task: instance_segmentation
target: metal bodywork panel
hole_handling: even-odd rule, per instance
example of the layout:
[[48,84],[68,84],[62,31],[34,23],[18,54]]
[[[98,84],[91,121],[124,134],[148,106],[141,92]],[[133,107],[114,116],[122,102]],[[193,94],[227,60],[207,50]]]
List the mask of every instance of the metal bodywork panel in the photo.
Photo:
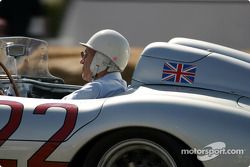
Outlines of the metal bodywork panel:
[[180,45],[173,44],[164,42],[155,42],[148,45],[141,54],[141,55],[149,57],[152,57],[156,59],[163,59],[171,61],[177,61],[189,63],[195,62],[205,57],[210,54],[210,52],[205,50],[197,49],[192,48]]
[[[80,147],[99,134],[122,128],[133,127],[138,127],[151,128],[165,132],[176,137],[185,143],[191,148],[201,149],[207,145],[214,142],[221,141],[225,142],[228,148],[244,149],[245,151],[243,157],[238,157],[235,155],[220,156],[210,161],[204,162],[204,166],[208,167],[225,165],[230,166],[248,165],[250,146],[248,142],[249,135],[248,131],[250,127],[249,123],[250,117],[250,113],[243,110],[237,106],[237,100],[240,96],[236,96],[222,93],[212,92],[205,90],[195,90],[187,88],[180,89],[180,88],[172,89],[170,88],[163,91],[161,86],[153,86],[151,87],[139,87],[136,91],[131,94],[113,98],[111,98],[105,102],[103,109],[97,119],[83,128],[69,140],[73,143],[78,143],[75,147]],[[226,97],[225,99],[220,99],[221,96]],[[183,93],[183,89],[188,92]],[[236,159],[240,158],[240,162]],[[179,92],[174,92],[179,89]],[[87,136],[83,134],[90,134]],[[72,148],[72,154],[74,151]]]
[[[0,95],[0,101],[13,101],[23,104],[24,108],[23,107],[22,120],[18,128],[15,132],[8,140],[19,140],[42,141],[47,141],[56,131],[61,128],[64,121],[65,121],[66,113],[71,111],[66,109],[63,104],[71,104],[77,107],[77,119],[75,123],[74,130],[70,133],[72,134],[80,128],[93,120],[97,116],[101,109],[104,100],[89,100],[73,101],[69,103],[63,100],[33,99],[25,98],[21,98],[1,97]],[[1,130],[8,121],[12,113],[11,107],[7,105],[0,104],[1,108],[0,116],[0,120],[1,124],[0,128]],[[44,104],[58,104],[47,108],[46,113],[40,114],[36,114],[35,111],[38,106]]]
[[[74,143],[67,142],[77,131],[95,119],[100,112],[104,100],[78,100],[69,102],[61,100],[44,99],[24,98],[0,96],[0,138],[0,160],[7,161],[4,159],[13,159],[17,161],[18,166],[23,167],[27,166],[28,160],[40,150],[43,150],[44,154],[42,155],[60,155],[65,154],[70,157],[74,156],[67,153],[68,147],[72,147],[76,150],[78,149],[73,147]],[[63,151],[58,153],[57,148],[64,145],[63,142],[67,143],[66,147],[63,147]],[[23,106],[22,113],[18,115],[18,106]],[[58,162],[68,162],[67,159],[58,158]],[[10,134],[8,138],[3,133]],[[14,122],[19,122],[18,126]],[[7,123],[11,121],[11,125]],[[10,133],[10,128],[13,128]],[[56,162],[56,159],[52,160]]]
[[190,47],[199,49],[214,53],[218,53],[221,54],[226,55],[233,58],[248,62],[249,63],[250,63],[250,59],[249,54],[244,52],[227,47],[216,44],[211,43],[203,41],[193,39],[183,38],[173,38],[167,43],[173,44],[177,44]]
[[[150,84],[171,85],[175,85],[201,88],[214,90],[237,94],[245,96],[250,97],[250,89],[249,91],[250,80],[248,76],[250,72],[250,63],[242,60],[249,60],[250,55],[246,53],[242,54],[234,55],[233,54],[230,56],[221,54],[214,52],[207,52],[203,50],[195,48],[185,46],[181,46],[177,44],[159,43],[155,43],[148,45],[144,50],[136,67],[132,80],[132,85]],[[192,74],[194,75],[192,83],[185,83],[174,81],[171,82],[164,80],[163,76],[166,63],[167,65],[172,64],[185,66],[193,66],[197,70]],[[175,75],[182,75],[183,77],[185,70],[183,66],[180,71],[176,68],[171,71]],[[225,53],[229,52],[231,51],[225,49]],[[180,47],[180,50],[175,49]],[[235,54],[239,52],[235,52]],[[177,56],[174,58],[172,57]]]

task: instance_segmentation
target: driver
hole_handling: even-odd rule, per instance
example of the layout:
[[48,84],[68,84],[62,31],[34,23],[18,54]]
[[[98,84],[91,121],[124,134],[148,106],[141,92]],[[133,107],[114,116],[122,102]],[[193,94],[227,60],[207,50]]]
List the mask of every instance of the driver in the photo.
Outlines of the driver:
[[77,90],[66,96],[62,99],[90,99],[103,98],[113,96],[121,93],[127,91],[127,83],[122,78],[121,73],[127,65],[130,54],[130,47],[128,42],[126,38],[116,31],[108,29],[102,30],[96,33],[91,37],[87,43],[79,43],[85,47],[85,50],[81,54],[81,59],[80,63],[83,65],[82,70],[82,76],[83,80],[87,81],[88,83],[84,85],[81,89]]

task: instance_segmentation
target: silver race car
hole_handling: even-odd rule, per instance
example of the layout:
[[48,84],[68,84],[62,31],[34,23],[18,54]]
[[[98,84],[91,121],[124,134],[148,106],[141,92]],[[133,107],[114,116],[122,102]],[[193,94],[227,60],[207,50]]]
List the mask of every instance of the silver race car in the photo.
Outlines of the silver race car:
[[246,53],[203,41],[181,38],[175,38],[167,42],[155,42],[146,46],[141,55],[134,72],[131,84],[128,91],[118,96],[100,99],[78,100],[61,100],[62,97],[79,88],[79,86],[64,84],[63,79],[52,76],[48,70],[48,44],[41,40],[23,37],[6,37],[0,39],[0,59],[2,68],[0,72],[0,85],[2,96],[0,96],[0,167],[7,167],[159,167],[222,167],[248,167],[250,163],[250,76],[250,55]]

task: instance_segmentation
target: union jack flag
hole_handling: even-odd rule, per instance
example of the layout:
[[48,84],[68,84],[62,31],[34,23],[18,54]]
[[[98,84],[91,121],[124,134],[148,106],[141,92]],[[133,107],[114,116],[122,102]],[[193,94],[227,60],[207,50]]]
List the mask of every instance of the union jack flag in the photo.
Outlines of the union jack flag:
[[180,83],[191,84],[194,82],[196,70],[196,66],[194,65],[188,64],[184,64],[174,63],[166,62],[163,67],[162,80],[165,81]]

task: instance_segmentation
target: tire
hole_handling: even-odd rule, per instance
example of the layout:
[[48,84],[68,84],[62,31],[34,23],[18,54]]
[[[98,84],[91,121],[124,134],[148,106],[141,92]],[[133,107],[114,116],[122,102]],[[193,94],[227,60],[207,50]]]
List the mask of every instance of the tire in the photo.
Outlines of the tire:
[[174,167],[201,166],[196,163],[196,157],[191,155],[181,155],[181,149],[188,149],[185,145],[178,141],[173,137],[161,132],[149,129],[144,129],[135,128],[131,129],[125,129],[114,132],[104,136],[95,143],[87,155],[84,163],[83,167]]

